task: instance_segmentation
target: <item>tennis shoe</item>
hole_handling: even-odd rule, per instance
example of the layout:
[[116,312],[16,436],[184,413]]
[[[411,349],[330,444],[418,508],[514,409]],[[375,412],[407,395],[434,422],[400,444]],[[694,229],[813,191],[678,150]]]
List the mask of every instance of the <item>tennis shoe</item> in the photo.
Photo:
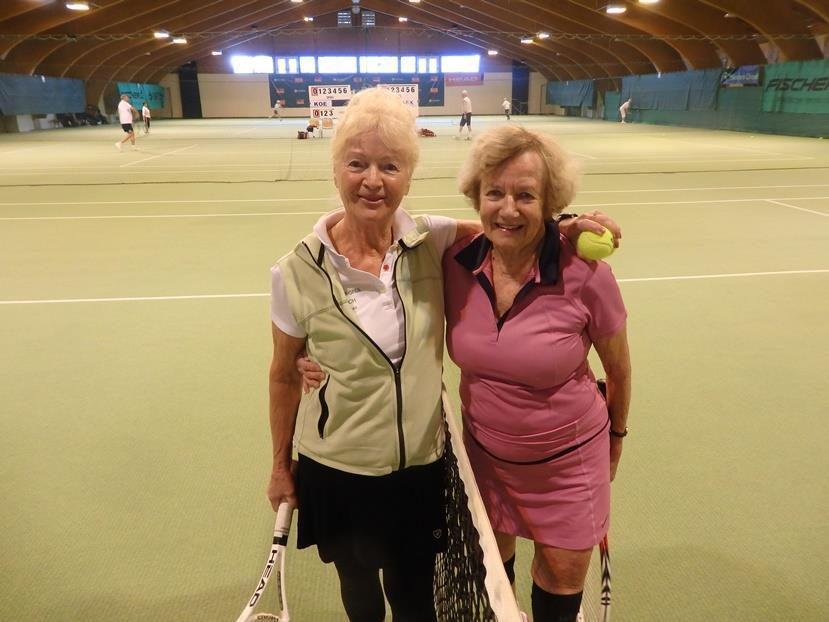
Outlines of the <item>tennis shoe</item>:
[[116,142],[114,145],[116,149],[120,152],[122,151],[122,146],[120,142]]
[[583,613],[583,609],[580,607],[579,611],[577,615],[576,622],[585,622],[585,618]]

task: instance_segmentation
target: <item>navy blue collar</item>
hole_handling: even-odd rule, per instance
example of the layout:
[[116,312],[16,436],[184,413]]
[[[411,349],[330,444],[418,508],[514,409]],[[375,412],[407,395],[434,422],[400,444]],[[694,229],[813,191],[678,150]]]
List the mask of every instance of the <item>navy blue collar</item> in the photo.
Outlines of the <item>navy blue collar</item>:
[[[538,263],[538,272],[541,284],[553,284],[558,283],[560,246],[560,241],[558,225],[553,219],[545,223],[545,232]],[[472,242],[456,254],[454,258],[462,266],[471,272],[479,270],[491,249],[493,244],[482,234],[472,240]]]

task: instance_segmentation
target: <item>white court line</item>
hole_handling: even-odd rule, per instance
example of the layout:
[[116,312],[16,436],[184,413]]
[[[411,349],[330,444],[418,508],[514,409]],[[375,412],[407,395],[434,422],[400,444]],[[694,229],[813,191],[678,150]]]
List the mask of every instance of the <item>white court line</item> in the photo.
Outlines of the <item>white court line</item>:
[[570,154],[587,159],[595,160],[600,159],[599,157],[586,154],[580,152],[572,151],[568,151]]
[[[62,216],[42,216],[0,217],[0,221],[45,221],[68,220],[108,220],[131,219],[221,218],[240,217],[267,217],[321,215],[328,213],[337,207],[332,206],[331,210],[319,211],[236,213],[154,214],[116,215]],[[571,208],[578,209],[604,207],[661,205],[660,206],[681,205],[720,204],[756,202],[771,202],[771,199],[751,198],[744,199],[722,199],[710,200],[645,202],[639,201],[610,203],[572,204]],[[467,211],[472,207],[467,205],[448,208],[424,208],[410,210],[419,213],[426,213]],[[787,197],[775,199],[781,201],[802,200],[829,200],[829,195],[820,197]],[[449,197],[454,197],[459,195],[445,195]],[[814,213],[825,215],[819,212]]]
[[[246,294],[217,294],[166,296],[118,297],[104,298],[50,299],[14,300],[0,300],[0,305],[66,304],[77,303],[126,302],[198,300],[270,297],[270,293],[248,293]],[[802,270],[740,273],[652,277],[617,279],[621,283],[672,281],[696,280],[768,276],[812,274],[820,274],[829,273],[829,269],[817,269],[815,270]]]
[[163,296],[125,297],[99,298],[57,299],[29,300],[0,300],[0,305],[54,304],[77,303],[116,302],[166,301],[173,300],[221,299],[265,297],[271,295],[266,293],[250,293],[248,294],[213,294],[197,295]]
[[[685,140],[679,140],[669,137],[660,137],[665,139],[672,143],[679,143],[707,148],[733,150],[766,155],[789,156],[793,154],[769,151],[758,149],[736,147],[724,145],[701,143]],[[813,156],[809,159],[815,159]]]
[[137,160],[124,164],[118,166],[122,168],[143,162],[166,156],[196,147],[198,145],[194,144],[186,147],[181,148],[160,154]]
[[776,271],[766,272],[734,273],[703,275],[671,276],[665,277],[622,278],[616,280],[621,283],[644,282],[671,281],[693,280],[708,279],[735,278],[766,276],[793,275],[808,274],[818,274],[829,273],[829,269],[816,269],[811,270]]
[[[313,202],[337,200],[333,188],[331,197],[266,198],[254,199],[179,199],[157,200],[105,201],[80,201],[0,202],[0,209],[4,206],[36,206],[59,205],[122,205],[139,204],[214,203]],[[732,190],[736,191],[745,190],[774,189],[809,188],[829,188],[829,184],[796,184],[794,185],[770,185],[682,188],[652,189],[587,190],[580,190],[579,194],[647,193]],[[406,201],[463,197],[459,192],[454,194],[424,195],[410,195],[406,196]],[[809,196],[801,199],[810,200]]]
[[774,204],[778,205],[792,209],[802,211],[813,214],[825,217],[829,217],[829,213],[825,213],[800,207],[784,203],[780,201],[771,199],[765,199],[765,201]]

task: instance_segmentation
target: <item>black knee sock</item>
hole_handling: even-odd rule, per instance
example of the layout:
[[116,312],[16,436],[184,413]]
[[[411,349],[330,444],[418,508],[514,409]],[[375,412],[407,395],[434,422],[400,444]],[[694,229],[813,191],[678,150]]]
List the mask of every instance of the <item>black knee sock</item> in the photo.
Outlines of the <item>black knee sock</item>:
[[582,592],[568,595],[553,594],[545,591],[533,581],[532,592],[532,606],[533,618],[535,622],[572,622],[576,621],[582,598]]
[[504,568],[508,579],[511,585],[514,585],[515,581],[515,571],[514,566],[516,557],[515,554],[507,560],[503,562]]
[[378,569],[365,567],[353,560],[347,561],[336,561],[335,565],[340,581],[341,598],[348,618],[350,622],[382,622],[385,617],[385,603]]

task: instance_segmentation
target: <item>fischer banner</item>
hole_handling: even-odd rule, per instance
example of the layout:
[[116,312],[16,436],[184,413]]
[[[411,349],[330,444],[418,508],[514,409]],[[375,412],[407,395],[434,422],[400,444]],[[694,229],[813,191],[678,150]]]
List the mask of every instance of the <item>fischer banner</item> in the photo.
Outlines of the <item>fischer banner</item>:
[[766,65],[763,89],[762,110],[768,112],[825,114],[829,111],[829,59],[810,61],[797,61],[770,65]]

